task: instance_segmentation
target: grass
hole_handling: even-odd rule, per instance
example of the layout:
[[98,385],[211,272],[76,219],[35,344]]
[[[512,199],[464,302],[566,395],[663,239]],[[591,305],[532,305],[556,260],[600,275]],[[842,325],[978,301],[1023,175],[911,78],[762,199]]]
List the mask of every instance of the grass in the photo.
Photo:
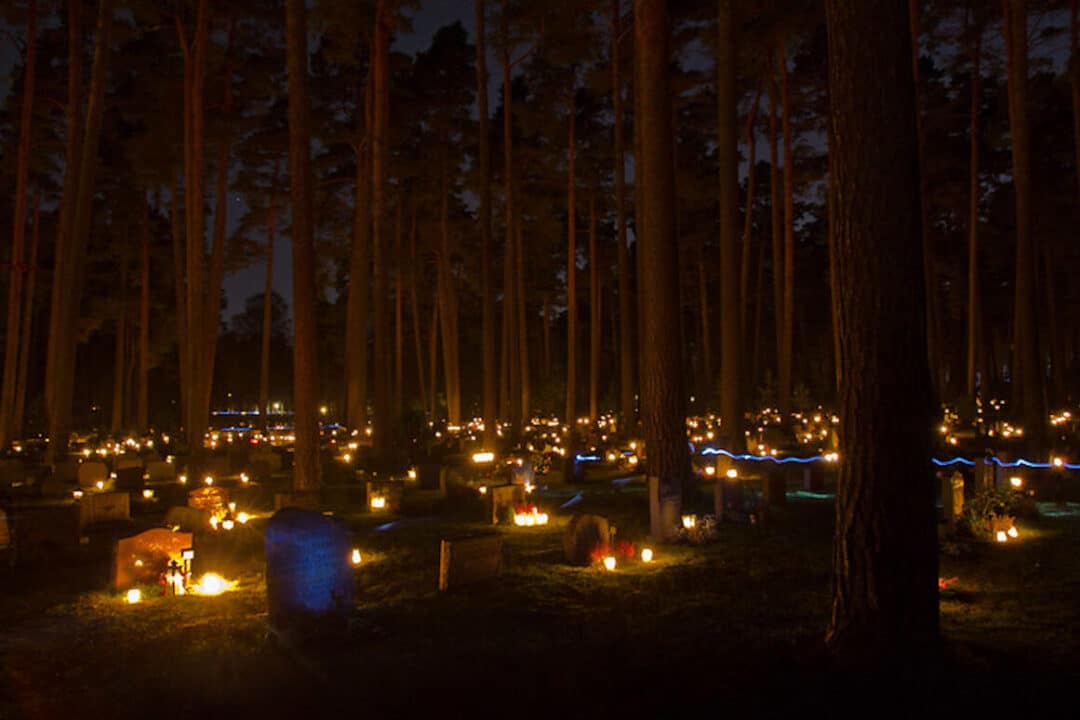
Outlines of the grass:
[[[219,597],[162,598],[146,587],[146,602],[131,607],[106,586],[102,548],[72,566],[0,575],[0,717],[185,717],[197,710],[252,716],[323,715],[345,707],[373,717],[412,715],[429,706],[448,716],[488,714],[587,716],[602,712],[627,716],[670,717],[678,707],[723,708],[750,706],[771,715],[786,710],[821,713],[866,687],[858,676],[833,670],[820,644],[829,613],[832,506],[827,500],[795,499],[766,526],[721,526],[719,539],[710,545],[657,547],[654,564],[626,563],[615,572],[568,566],[562,562],[561,533],[572,511],[603,513],[618,529],[618,538],[641,543],[647,529],[647,504],[643,488],[605,486],[555,488],[538,499],[553,521],[547,528],[502,528],[510,554],[502,579],[441,594],[436,591],[440,537],[488,529],[480,505],[449,508],[439,514],[386,519],[340,511],[365,559],[356,573],[357,611],[348,631],[309,647],[286,647],[268,636],[259,521],[199,552],[240,581],[237,589]],[[942,556],[942,577],[960,577],[941,604],[946,664],[924,681],[934,708],[999,707],[1002,696],[1035,702],[1059,692],[1071,694],[1077,675],[1080,517],[1041,518],[1021,525],[1021,540],[1004,545],[949,544]],[[565,512],[557,507],[580,490],[585,499]]]

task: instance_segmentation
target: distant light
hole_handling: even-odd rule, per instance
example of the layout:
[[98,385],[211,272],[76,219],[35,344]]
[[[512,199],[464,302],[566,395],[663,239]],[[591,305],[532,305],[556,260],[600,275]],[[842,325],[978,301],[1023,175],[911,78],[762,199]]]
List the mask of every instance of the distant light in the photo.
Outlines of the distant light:
[[738,473],[735,468],[731,468],[726,471],[726,477],[730,479],[735,479],[738,477]]
[[477,464],[483,464],[493,462],[495,458],[494,453],[489,451],[483,451],[472,454],[472,461]]
[[358,566],[362,563],[362,558],[361,553],[359,549],[354,548],[351,553],[351,562],[354,566]]
[[616,568],[616,557],[608,555],[604,558],[603,563],[605,568],[609,571],[614,571]]
[[126,602],[129,604],[136,604],[141,602],[142,598],[141,590],[137,588],[134,588],[127,591],[126,596]]
[[996,534],[996,542],[1003,543],[1007,541],[1007,532],[998,530]]
[[1022,478],[1018,476],[1010,477],[1010,482],[1011,486],[1015,488],[1019,488],[1022,486],[1023,482]]
[[1012,525],[1007,532],[1007,534],[1009,537],[1014,539],[1018,537],[1018,531],[1016,527]]
[[641,554],[641,560],[646,563],[652,562],[653,558],[653,550],[647,547],[642,549]]

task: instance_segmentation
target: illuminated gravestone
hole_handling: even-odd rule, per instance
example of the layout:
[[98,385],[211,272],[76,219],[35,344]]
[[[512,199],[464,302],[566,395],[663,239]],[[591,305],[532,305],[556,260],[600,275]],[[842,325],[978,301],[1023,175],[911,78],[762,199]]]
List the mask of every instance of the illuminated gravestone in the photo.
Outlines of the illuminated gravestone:
[[202,532],[207,531],[211,528],[210,521],[211,514],[204,510],[182,506],[175,506],[168,509],[165,518],[165,524],[170,527],[177,528],[189,532]]
[[964,499],[964,484],[963,475],[957,471],[950,474],[940,473],[944,513],[945,519],[950,525],[955,525],[963,513]]
[[157,582],[172,560],[182,563],[182,550],[192,548],[193,538],[192,533],[178,532],[163,528],[154,528],[134,536],[118,540],[114,556],[114,589],[121,590],[137,585]]
[[307,619],[342,615],[352,609],[354,580],[351,562],[352,550],[348,530],[342,521],[317,513],[296,508],[286,508],[275,513],[268,523],[265,535],[266,584],[270,626],[277,630],[286,630]]
[[610,543],[611,533],[609,521],[601,516],[588,514],[574,515],[569,522],[563,536],[563,546],[565,559],[568,563],[576,565],[590,565],[599,554],[606,554]]
[[200,488],[192,490],[188,493],[188,505],[193,508],[206,511],[211,514],[223,512],[227,506],[229,501],[229,493],[225,488],[212,486]]
[[98,487],[98,483],[106,483],[109,479],[109,470],[105,463],[96,461],[88,461],[83,463],[78,467],[77,477],[78,485],[83,488],[93,488]]
[[512,522],[515,509],[525,502],[524,485],[511,484],[509,485],[494,486],[488,488],[487,495],[491,498],[492,514],[492,524],[498,524],[502,521]]

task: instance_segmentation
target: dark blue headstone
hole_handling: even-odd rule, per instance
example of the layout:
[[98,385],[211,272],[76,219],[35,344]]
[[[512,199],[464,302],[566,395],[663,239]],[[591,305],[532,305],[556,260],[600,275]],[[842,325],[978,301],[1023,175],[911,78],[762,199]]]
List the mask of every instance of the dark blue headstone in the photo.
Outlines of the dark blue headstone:
[[353,578],[349,532],[342,521],[315,512],[293,508],[283,508],[269,520],[265,536],[267,599],[271,625],[278,625],[297,616],[345,612],[353,607]]

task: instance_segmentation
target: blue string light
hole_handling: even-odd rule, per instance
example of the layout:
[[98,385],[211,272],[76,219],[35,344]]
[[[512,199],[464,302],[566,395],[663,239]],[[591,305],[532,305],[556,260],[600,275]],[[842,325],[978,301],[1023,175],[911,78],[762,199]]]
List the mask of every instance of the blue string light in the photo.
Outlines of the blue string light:
[[[803,464],[828,461],[825,455],[819,455],[804,457],[791,456],[782,458],[777,458],[769,455],[735,454],[723,449],[704,447],[700,454],[704,456],[711,456],[722,455],[738,461],[771,462],[778,464],[796,463]],[[1080,470],[1080,463],[1064,463],[1057,465],[1046,462],[1036,462],[1025,459],[1019,459],[1015,461],[1004,461],[994,455],[982,461],[986,464],[994,464],[1002,468],[1025,467],[1035,469],[1049,469],[1053,468],[1073,470]],[[939,467],[946,467],[958,464],[974,467],[977,461],[959,457],[948,459],[932,458],[932,463]]]

